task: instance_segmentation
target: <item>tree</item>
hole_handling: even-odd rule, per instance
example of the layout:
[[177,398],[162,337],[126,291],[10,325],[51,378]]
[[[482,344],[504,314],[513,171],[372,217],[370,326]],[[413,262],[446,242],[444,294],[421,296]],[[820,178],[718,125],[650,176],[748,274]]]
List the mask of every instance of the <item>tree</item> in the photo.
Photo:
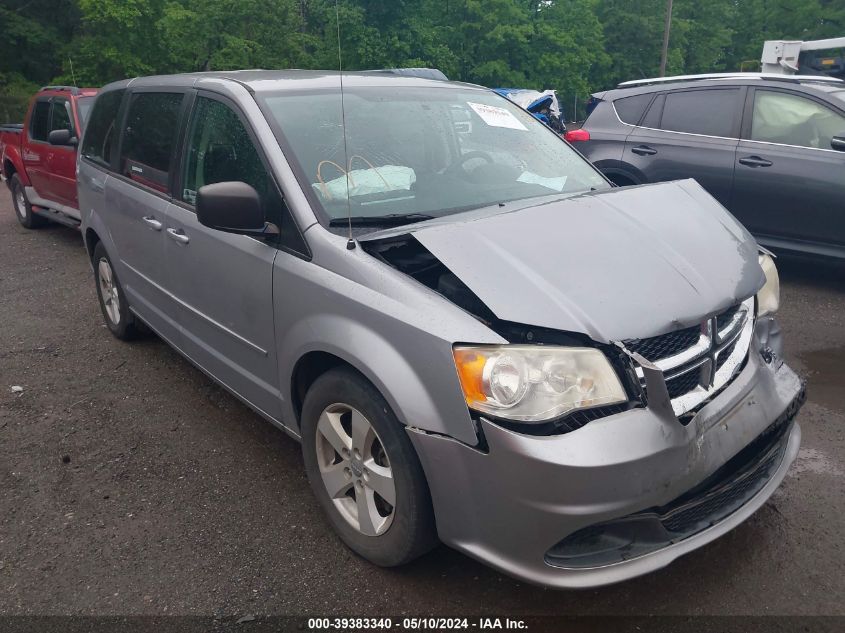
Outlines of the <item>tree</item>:
[[759,62],[764,40],[810,40],[845,36],[845,3],[839,0],[736,0],[736,18],[733,29],[732,40],[727,56],[730,65],[737,69],[743,61]]
[[[250,68],[338,68],[338,15],[343,66],[348,70],[409,66],[437,67],[451,78],[489,85],[557,89],[564,103],[625,80],[658,75],[666,0],[73,0],[59,3],[49,0],[5,0],[0,9],[0,116],[16,117],[37,84],[56,82],[98,85],[131,76],[190,71]],[[814,39],[845,35],[845,1],[836,0],[675,0],[667,66],[667,74],[707,72],[755,67],[766,39]]]
[[[152,74],[168,70],[164,48],[165,43],[155,23],[164,10],[165,0],[79,0],[81,15],[81,25],[71,43],[69,53],[72,58],[74,71],[80,84],[96,86],[128,77]],[[70,61],[63,64],[63,79],[71,75]]]
[[49,83],[60,73],[65,49],[61,44],[78,23],[79,13],[76,6],[70,3],[63,3],[59,6],[48,0],[6,0],[0,7],[0,121],[18,122],[23,118],[31,94],[42,85]]
[[303,61],[302,50],[309,37],[301,32],[302,20],[299,3],[294,0],[171,0],[165,4],[162,17],[156,22],[156,27],[164,42],[164,53],[169,68],[174,72],[253,68],[280,68],[296,66]]

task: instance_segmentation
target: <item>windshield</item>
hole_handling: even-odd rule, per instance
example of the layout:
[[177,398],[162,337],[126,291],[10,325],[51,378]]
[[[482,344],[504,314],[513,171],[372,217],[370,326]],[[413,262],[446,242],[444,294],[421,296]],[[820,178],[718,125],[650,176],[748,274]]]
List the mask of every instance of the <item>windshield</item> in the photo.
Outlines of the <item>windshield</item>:
[[93,95],[89,97],[79,97],[77,100],[77,108],[80,121],[80,125],[84,128],[86,124],[95,98]]
[[344,144],[340,94],[338,90],[258,95],[266,114],[276,125],[277,135],[323,220],[336,225],[349,214],[360,223],[401,223],[445,215],[472,208],[542,196],[569,195],[610,186],[598,172],[549,129],[527,113],[491,91],[449,88],[371,87],[344,90],[346,139]]

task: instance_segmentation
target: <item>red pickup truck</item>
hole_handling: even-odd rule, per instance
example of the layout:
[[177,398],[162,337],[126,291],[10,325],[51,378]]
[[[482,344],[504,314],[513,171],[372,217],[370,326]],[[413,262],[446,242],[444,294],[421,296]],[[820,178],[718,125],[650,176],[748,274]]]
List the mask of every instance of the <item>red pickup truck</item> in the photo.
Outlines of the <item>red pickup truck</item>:
[[80,219],[78,207],[75,169],[77,146],[96,94],[97,89],[60,86],[46,86],[33,97],[23,124],[0,126],[0,155],[2,159],[2,173],[12,194],[13,203],[19,222],[27,228],[35,228],[49,219],[69,226],[78,227]]

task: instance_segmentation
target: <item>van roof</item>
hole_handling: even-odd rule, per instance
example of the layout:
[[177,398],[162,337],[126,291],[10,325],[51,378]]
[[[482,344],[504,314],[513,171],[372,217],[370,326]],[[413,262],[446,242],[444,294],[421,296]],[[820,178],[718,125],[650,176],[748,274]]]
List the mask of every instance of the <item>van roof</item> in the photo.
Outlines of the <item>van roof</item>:
[[[335,70],[256,70],[215,71],[139,77],[110,84],[103,90],[130,86],[137,87],[166,86],[177,87],[198,87],[207,80],[223,80],[235,82],[245,87],[252,92],[291,90],[304,90],[337,87],[341,73]],[[399,73],[388,70],[342,72],[344,86],[355,87],[367,86],[371,87],[386,86],[430,87],[459,86],[477,88],[483,88],[478,86],[413,75]]]

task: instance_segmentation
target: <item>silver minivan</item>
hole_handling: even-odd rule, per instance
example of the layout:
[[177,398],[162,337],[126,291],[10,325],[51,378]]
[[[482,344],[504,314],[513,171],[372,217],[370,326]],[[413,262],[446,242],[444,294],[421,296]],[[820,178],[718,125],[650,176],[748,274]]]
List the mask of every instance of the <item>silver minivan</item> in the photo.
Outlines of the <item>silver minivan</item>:
[[729,213],[692,180],[617,189],[554,132],[509,101],[482,87],[385,73],[297,71],[240,71],[140,78],[109,84],[98,96],[81,145],[77,173],[82,226],[105,322],[118,339],[129,340],[146,326],[269,421],[301,441],[307,477],[328,520],[348,547],[379,566],[409,562],[441,541],[517,578],[553,587],[592,587],[650,572],[726,533],[756,511],[773,494],[799,450],[800,428],[793,421],[805,395],[802,382],[784,362],[778,325],[779,281],[773,260]]

